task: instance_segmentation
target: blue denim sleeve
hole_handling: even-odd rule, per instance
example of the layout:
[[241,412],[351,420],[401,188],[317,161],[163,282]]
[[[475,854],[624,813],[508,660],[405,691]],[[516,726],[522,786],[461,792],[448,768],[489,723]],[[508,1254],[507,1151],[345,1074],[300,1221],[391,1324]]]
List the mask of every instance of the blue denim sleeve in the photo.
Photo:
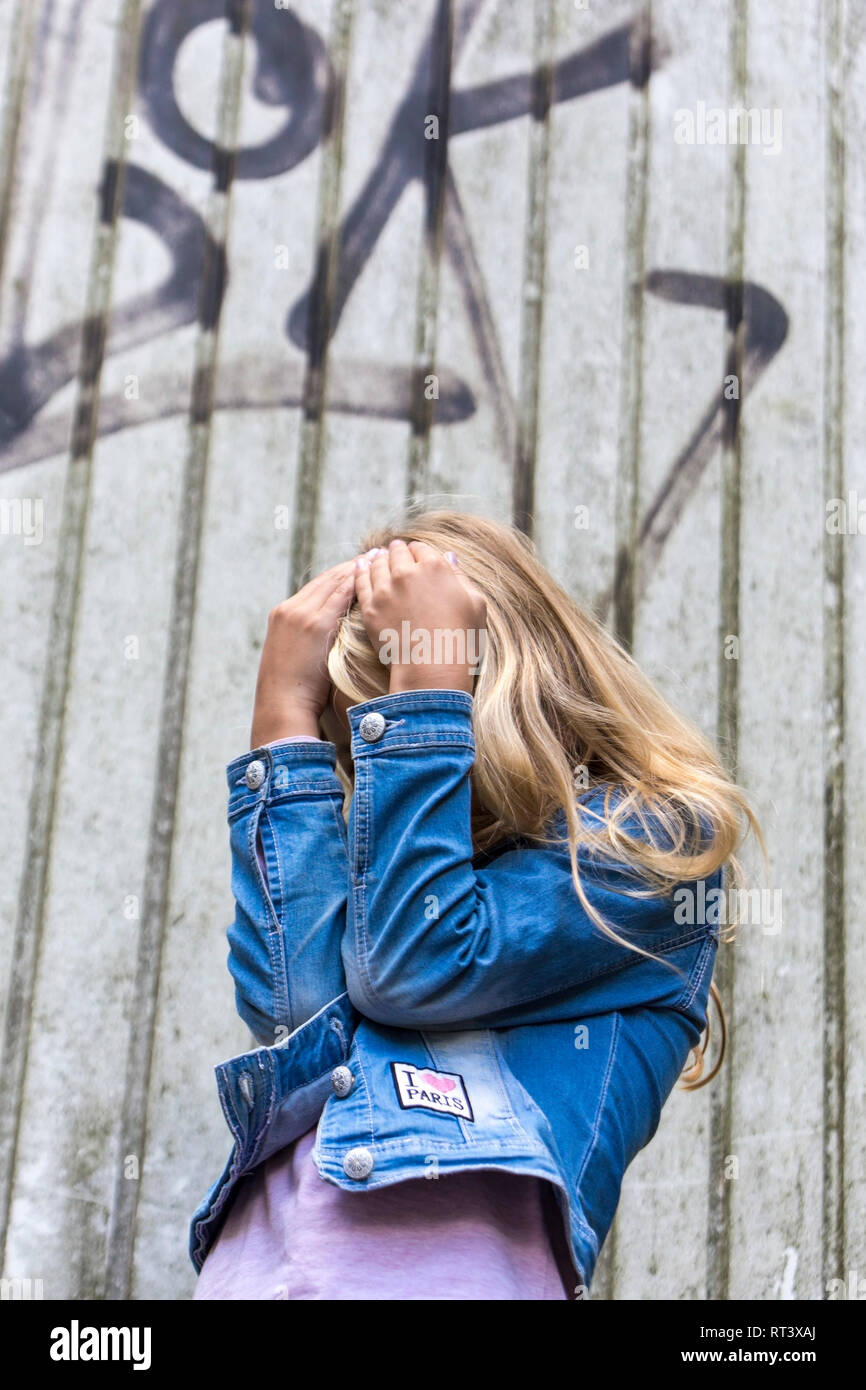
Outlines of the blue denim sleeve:
[[646,950],[669,957],[676,971],[664,961],[650,961],[601,932],[581,904],[573,883],[567,845],[519,847],[500,854],[482,869],[472,862],[470,771],[474,760],[471,696],[459,690],[423,690],[383,696],[349,708],[355,776],[349,823],[350,899],[342,951],[349,997],[362,1014],[387,1025],[411,1027],[506,1026],[557,1016],[549,1001],[562,1000],[562,1017],[647,1004],[683,1008],[694,1000],[699,977],[707,989],[715,944],[712,927],[678,924],[673,898],[631,896],[638,883],[624,865],[603,865],[581,853],[579,865],[588,900],[617,932]]
[[286,741],[258,748],[233,760],[227,767],[232,889],[236,911],[228,932],[228,968],[234,981],[237,1011],[260,1044],[275,1045],[347,989],[340,954],[346,918],[348,867],[346,829],[342,814],[343,787],[336,773],[336,748],[332,743],[312,740],[303,742]]

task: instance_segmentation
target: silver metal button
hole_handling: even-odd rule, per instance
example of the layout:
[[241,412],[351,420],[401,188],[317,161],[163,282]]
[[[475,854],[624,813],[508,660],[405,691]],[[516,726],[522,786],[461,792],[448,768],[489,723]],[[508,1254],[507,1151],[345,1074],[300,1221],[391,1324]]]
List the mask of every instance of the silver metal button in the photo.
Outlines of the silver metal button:
[[354,1180],[362,1180],[368,1177],[374,1166],[374,1158],[369,1149],[362,1147],[350,1150],[345,1156],[343,1162],[343,1168],[346,1175]]
[[333,1091],[338,1098],[343,1098],[351,1092],[354,1084],[354,1076],[348,1067],[342,1065],[337,1067],[332,1071],[330,1079]]
[[253,790],[257,789],[265,779],[266,769],[264,762],[257,759],[250,762],[247,767],[244,775],[244,779],[248,787]]
[[378,741],[382,736],[385,730],[386,722],[385,718],[379,711],[373,711],[366,714],[359,723],[359,732],[364,740],[370,742]]

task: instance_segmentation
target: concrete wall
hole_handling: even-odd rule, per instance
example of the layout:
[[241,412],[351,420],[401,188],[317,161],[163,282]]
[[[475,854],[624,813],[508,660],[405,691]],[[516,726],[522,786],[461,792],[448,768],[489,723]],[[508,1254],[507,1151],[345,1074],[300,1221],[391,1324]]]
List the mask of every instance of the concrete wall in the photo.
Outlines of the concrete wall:
[[[866,892],[859,867],[865,831],[866,543],[856,527],[864,480],[866,333],[866,17],[854,0],[605,0],[299,0],[288,9],[260,0],[6,0],[0,6],[0,357],[2,689],[0,704],[4,1049],[0,1075],[0,1208],[4,1275],[43,1279],[44,1297],[188,1298],[195,1280],[185,1249],[189,1217],[230,1150],[211,1067],[251,1043],[234,1009],[224,933],[231,916],[223,765],[245,748],[266,611],[311,572],[352,553],[363,528],[416,496],[518,521],[533,533],[554,575],[613,624],[661,686],[719,740],[764,820],[783,922],[746,927],[718,970],[733,1030],[729,1066],[708,1089],[672,1097],[655,1140],[633,1164],[592,1295],[605,1298],[820,1299],[866,1273],[864,1155]],[[744,103],[765,117],[732,141],[712,113]],[[832,498],[849,503],[844,535],[826,524]]]

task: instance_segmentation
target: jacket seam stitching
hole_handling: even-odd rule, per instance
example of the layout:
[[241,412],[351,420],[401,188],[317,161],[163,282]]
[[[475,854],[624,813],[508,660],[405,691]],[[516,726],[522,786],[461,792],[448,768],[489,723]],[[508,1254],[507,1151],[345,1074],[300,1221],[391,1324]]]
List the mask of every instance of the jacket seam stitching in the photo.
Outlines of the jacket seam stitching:
[[[251,793],[238,798],[233,792],[229,800],[227,820],[231,823],[245,812],[254,809],[256,805],[262,802],[270,806],[309,795],[334,797],[337,793],[338,788],[332,784],[322,786],[323,778],[307,783],[294,783],[288,788],[282,788],[278,791],[269,793],[264,798],[259,794]],[[343,796],[342,786],[339,786],[339,794]]]
[[690,1008],[703,982],[714,943],[712,937],[708,937],[693,971],[692,978],[675,1004],[675,1008],[682,1010]]
[[257,1062],[261,1073],[268,1088],[268,1095],[267,1110],[264,1120],[260,1123],[255,1141],[245,1166],[248,1170],[256,1165],[257,1157],[262,1147],[273,1117],[274,1101],[276,1088],[273,1071],[268,1069],[261,1054],[258,1055]]
[[256,884],[265,904],[269,932],[279,929],[279,921],[270,892],[270,888],[259,863],[256,846],[256,842],[259,825],[264,808],[264,802],[260,800],[255,804],[246,835],[246,845],[247,867],[252,868]]
[[236,1144],[240,1147],[242,1142],[239,1119],[235,1110],[231,1094],[228,1077],[221,1065],[217,1070],[223,1076],[224,1086],[219,1088],[219,1096],[222,1109]]
[[362,986],[370,1000],[380,1005],[385,1004],[373,985],[368,955],[367,914],[366,907],[366,877],[369,846],[368,840],[369,798],[364,795],[368,787],[367,776],[362,763],[356,772],[356,784],[353,797],[354,818],[352,852],[352,877],[357,880],[352,886],[353,914],[353,933],[355,941],[355,957],[358,963]]
[[509,1113],[509,1122],[514,1130],[527,1139],[531,1139],[529,1133],[518,1119],[509,1095],[502,1071],[502,1065],[503,1061],[499,1048],[494,1046],[493,1034],[491,1028],[485,1028],[485,1046],[496,1069],[500,1091]]
[[364,1090],[364,1096],[368,1122],[371,1145],[375,1143],[375,1131],[373,1117],[373,1111],[369,1085],[367,1076],[361,1056],[361,1050],[355,1037],[354,1042],[355,1059],[361,1074]]
[[348,840],[345,820],[343,816],[341,806],[339,808],[332,799],[329,803],[339,832],[341,847],[346,858],[346,868],[348,873]]
[[[265,812],[264,800],[258,800],[247,833],[247,851],[248,867],[252,867],[258,889],[265,905],[267,938],[266,944],[270,970],[270,1020],[271,1025],[280,1018],[280,1002],[285,993],[285,1011],[288,1018],[287,976],[284,957],[281,922],[270,889],[270,885],[263,872],[257,856],[257,837],[260,820]],[[267,869],[267,856],[265,851],[265,866]],[[285,981],[285,988],[280,984]]]
[[[285,946],[285,883],[277,836],[265,802],[260,817],[265,823],[269,834],[276,866],[278,898],[274,899],[269,879],[264,877],[277,927],[268,946],[272,949],[274,961],[274,1019],[279,1021],[283,1016],[290,1025],[293,1019]],[[266,871],[268,866],[268,853],[263,844]]]
[[606,1099],[618,1045],[620,1026],[620,1013],[615,1013],[612,1034],[608,1057],[601,1091],[593,1120],[592,1133],[592,1140],[584,1156],[575,1185],[575,1195],[579,1202],[581,1195],[581,1187],[588,1165],[597,1145],[600,1130],[601,1116]]
[[375,744],[362,743],[353,750],[353,756],[376,756],[387,751],[410,751],[419,747],[431,746],[475,752],[475,739],[446,737],[429,734],[407,734],[398,739],[385,740],[384,738]]

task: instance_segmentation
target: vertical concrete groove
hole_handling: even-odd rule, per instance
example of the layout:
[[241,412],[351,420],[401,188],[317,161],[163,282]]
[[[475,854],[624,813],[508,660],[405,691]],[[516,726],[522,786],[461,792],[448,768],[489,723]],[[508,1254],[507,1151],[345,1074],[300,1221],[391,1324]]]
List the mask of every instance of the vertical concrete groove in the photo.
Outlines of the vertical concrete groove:
[[[9,340],[20,345],[24,340],[29,298],[41,245],[41,235],[45,221],[44,191],[53,188],[58,162],[62,158],[63,140],[55,139],[45,153],[37,184],[39,195],[31,200],[24,237],[24,252],[15,276],[14,287],[15,296]],[[67,69],[77,58],[88,0],[77,0],[68,17],[62,40],[62,62]],[[71,84],[67,81],[58,86],[52,97],[52,123],[58,131],[62,129],[72,92]],[[38,42],[35,49],[36,70],[47,46],[50,23],[50,0],[48,0]],[[0,284],[2,284],[2,248],[0,248]],[[41,81],[34,84],[37,93],[41,85]]]
[[616,493],[616,548],[613,587],[613,627],[620,640],[630,648],[634,638],[635,576],[636,571],[643,386],[645,246],[648,197],[650,130],[649,77],[651,64],[652,0],[646,0],[633,25],[630,37],[630,101],[627,168],[625,245],[625,281],[620,420]]
[[531,537],[534,529],[535,477],[538,436],[538,416],[541,364],[550,148],[550,113],[553,97],[554,68],[552,59],[555,17],[551,0],[535,0],[528,185],[519,376],[517,454],[514,463],[512,515],[514,524]]
[[417,138],[425,141],[424,164],[425,218],[417,292],[414,357],[410,411],[411,428],[406,493],[410,504],[428,490],[430,435],[434,411],[434,400],[427,397],[426,379],[435,372],[436,335],[444,211],[448,181],[448,148],[453,36],[454,30],[453,0],[439,0],[432,35],[428,101],[424,119],[434,115],[438,121],[438,138],[428,139],[426,130],[418,129]]
[[[740,398],[724,402],[721,466],[721,510],[717,742],[730,773],[738,776],[739,686],[738,660],[723,658],[725,636],[740,634],[741,502],[742,464],[741,407],[743,391],[746,174],[746,145],[739,143],[731,146],[727,201],[727,266],[728,296],[724,375],[736,375],[740,383]],[[707,1230],[707,1299],[723,1301],[729,1297],[731,1240],[731,1182],[725,1177],[725,1160],[731,1149],[733,1086],[736,1056],[734,1020],[735,944],[721,944],[714,974],[728,1025],[728,1054],[720,1073],[709,1089],[709,1156]],[[747,77],[748,0],[732,0],[730,43],[730,105],[738,105],[745,100]]]
[[517,411],[484,279],[453,172],[448,169],[444,218],[444,229],[447,251],[465,303],[471,331],[478,354],[483,378],[489,389],[495,416],[494,425],[502,464],[511,467],[517,443]]
[[128,107],[134,75],[140,20],[140,0],[125,0],[118,24],[106,124],[105,177],[94,236],[71,436],[70,455],[64,485],[58,557],[38,727],[39,771],[31,790],[22,881],[28,890],[21,893],[14,942],[0,1076],[0,1264],[5,1252],[19,1138],[19,1131],[47,894],[51,838],[64,745],[65,711],[82,578],[93,447],[98,409],[98,390],[101,371],[125,159],[122,118]]
[[[619,432],[615,502],[616,541],[612,593],[612,620],[615,633],[630,650],[634,639],[635,589],[638,543],[638,523],[644,347],[646,238],[648,209],[651,118],[649,99],[652,34],[652,0],[646,0],[632,26],[629,41],[629,71],[630,91],[625,206],[625,284]],[[593,1298],[613,1300],[616,1296],[618,1222],[616,1216],[603,1245],[592,1287]]]
[[244,49],[250,0],[226,0],[225,13],[228,23],[220,75],[217,129],[213,155],[213,184],[205,220],[209,234],[200,282],[199,323],[189,415],[189,434],[182,487],[171,613],[157,750],[156,779],[151,815],[125,1082],[105,1268],[105,1299],[127,1300],[131,1295],[140,1179],[126,1177],[125,1157],[135,1156],[141,1173],[146,1148],[148,1105],[162,953],[169,899],[173,843],[207,479],[221,310],[226,271],[226,248],[244,66]]
[[[824,951],[822,1259],[824,1290],[829,1279],[846,1279],[845,1180],[845,1054],[846,1050],[845,911],[845,792],[845,537],[824,531],[824,832],[823,921]],[[845,114],[844,65],[845,0],[828,0],[826,42],[827,108],[825,376],[824,427],[824,499],[844,496],[845,320]]]
[[2,129],[0,127],[0,289],[3,283],[3,272],[15,178],[21,121],[38,6],[33,0],[19,0],[12,24],[7,84],[4,102]]
[[333,22],[329,48],[333,77],[323,122],[325,134],[322,144],[317,216],[317,264],[309,304],[303,414],[300,433],[288,584],[291,595],[309,578],[315,549],[325,432],[325,414],[327,394],[327,369],[340,256],[339,228],[346,86],[350,51],[354,0],[334,0]]

